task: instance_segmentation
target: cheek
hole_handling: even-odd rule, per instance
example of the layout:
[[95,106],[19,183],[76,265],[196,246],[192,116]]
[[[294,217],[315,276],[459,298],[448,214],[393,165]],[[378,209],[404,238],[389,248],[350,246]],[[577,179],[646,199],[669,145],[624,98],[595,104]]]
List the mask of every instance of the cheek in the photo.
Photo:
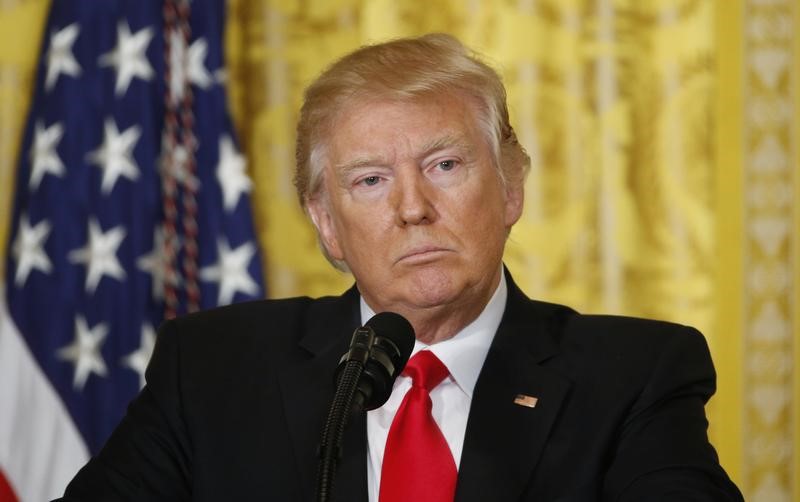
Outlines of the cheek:
[[384,229],[385,223],[381,217],[382,213],[377,209],[365,211],[354,211],[343,210],[343,214],[336,221],[337,234],[339,238],[339,244],[346,257],[345,259],[350,260],[356,259],[362,262],[385,254],[379,250],[388,243]]
[[461,212],[456,214],[462,233],[469,242],[473,243],[476,253],[483,255],[496,255],[496,247],[491,244],[496,243],[502,247],[505,241],[506,228],[506,203],[501,193],[484,193],[482,195],[463,197],[456,202]]
[[465,222],[465,227],[474,232],[480,233],[489,230],[494,227],[503,225],[505,218],[505,200],[503,196],[499,191],[485,189],[487,190],[473,190],[468,193],[461,194],[453,200],[454,207],[458,215],[460,212],[460,219]]

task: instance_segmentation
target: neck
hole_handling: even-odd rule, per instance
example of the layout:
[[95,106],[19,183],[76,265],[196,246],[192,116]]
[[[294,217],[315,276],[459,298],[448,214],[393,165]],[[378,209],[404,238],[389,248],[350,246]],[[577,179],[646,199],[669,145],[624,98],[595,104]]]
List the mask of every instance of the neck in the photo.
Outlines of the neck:
[[425,344],[430,345],[447,340],[453,337],[478,318],[489,302],[500,284],[500,277],[501,272],[489,282],[489,287],[473,287],[471,295],[464,295],[452,302],[428,307],[421,307],[400,302],[392,303],[383,303],[362,292],[363,299],[373,312],[392,311],[404,316],[413,326],[417,340]]
[[486,305],[485,301],[482,305],[469,309],[459,309],[455,311],[442,312],[412,311],[400,314],[407,318],[414,328],[416,337],[420,342],[430,345],[452,338],[477,318]]

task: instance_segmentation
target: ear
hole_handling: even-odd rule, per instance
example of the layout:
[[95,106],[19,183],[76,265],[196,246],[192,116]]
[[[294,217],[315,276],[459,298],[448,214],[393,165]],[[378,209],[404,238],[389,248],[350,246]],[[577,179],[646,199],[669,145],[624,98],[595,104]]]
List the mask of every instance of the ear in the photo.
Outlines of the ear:
[[521,217],[524,204],[524,187],[523,183],[511,183],[505,190],[506,194],[505,207],[505,227],[510,230],[510,229]]
[[339,244],[335,225],[332,216],[330,212],[329,203],[324,196],[316,196],[306,201],[306,206],[313,223],[317,230],[318,236],[328,255],[332,258],[338,260],[345,260]]

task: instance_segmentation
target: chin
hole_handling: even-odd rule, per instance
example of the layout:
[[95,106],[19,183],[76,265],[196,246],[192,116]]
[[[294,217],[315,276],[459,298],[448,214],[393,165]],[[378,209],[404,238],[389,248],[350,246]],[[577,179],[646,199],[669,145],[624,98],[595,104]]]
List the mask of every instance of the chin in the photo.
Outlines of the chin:
[[413,303],[423,308],[430,308],[446,304],[453,302],[458,295],[459,291],[458,285],[459,281],[455,280],[454,275],[439,269],[426,269],[415,273],[411,280],[410,288]]

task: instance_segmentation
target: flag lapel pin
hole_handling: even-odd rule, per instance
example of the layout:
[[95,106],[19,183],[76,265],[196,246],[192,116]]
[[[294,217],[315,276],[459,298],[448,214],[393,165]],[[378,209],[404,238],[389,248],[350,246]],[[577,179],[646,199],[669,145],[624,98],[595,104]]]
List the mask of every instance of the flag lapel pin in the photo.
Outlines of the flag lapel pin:
[[538,402],[538,398],[536,397],[523,394],[517,394],[513,402],[518,405],[525,407],[531,408],[535,408]]

